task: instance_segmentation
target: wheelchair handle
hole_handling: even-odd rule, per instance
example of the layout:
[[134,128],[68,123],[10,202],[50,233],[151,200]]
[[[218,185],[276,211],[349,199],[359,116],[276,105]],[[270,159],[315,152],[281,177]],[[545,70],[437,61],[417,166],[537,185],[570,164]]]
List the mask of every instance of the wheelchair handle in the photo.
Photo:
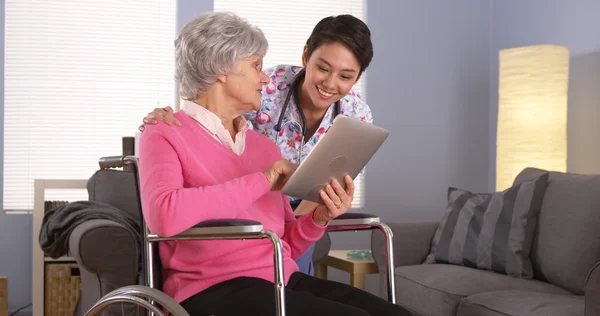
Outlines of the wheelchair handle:
[[131,156],[107,156],[105,157],[101,157],[99,160],[99,165],[101,169],[119,168],[135,163],[135,157]]

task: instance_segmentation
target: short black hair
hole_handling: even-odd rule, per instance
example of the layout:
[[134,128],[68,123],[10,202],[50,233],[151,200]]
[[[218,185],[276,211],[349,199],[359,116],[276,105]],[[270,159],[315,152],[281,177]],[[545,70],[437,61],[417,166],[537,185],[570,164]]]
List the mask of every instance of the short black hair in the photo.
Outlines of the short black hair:
[[345,15],[331,16],[323,19],[316,25],[306,43],[307,47],[307,60],[311,58],[312,53],[323,44],[339,42],[351,50],[359,62],[361,68],[359,76],[368,67],[373,57],[373,46],[371,40],[371,34],[367,25],[359,19],[351,15]]

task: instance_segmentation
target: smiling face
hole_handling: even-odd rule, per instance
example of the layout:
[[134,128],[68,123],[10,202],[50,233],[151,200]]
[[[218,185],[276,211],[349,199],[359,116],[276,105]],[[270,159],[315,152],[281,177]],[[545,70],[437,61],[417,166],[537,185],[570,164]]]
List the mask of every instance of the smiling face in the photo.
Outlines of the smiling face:
[[226,80],[224,80],[224,86],[227,94],[236,101],[239,105],[241,113],[246,113],[251,111],[260,109],[261,105],[262,90],[264,85],[268,83],[268,76],[262,70],[263,56],[254,55],[249,57],[241,59],[236,63],[234,72],[226,75]]
[[361,69],[359,62],[350,49],[338,42],[323,43],[315,50],[309,59],[307,55],[307,48],[305,47],[303,55],[303,65],[306,70],[305,78],[302,84],[303,107],[311,107],[315,109],[326,110],[329,106],[347,95],[359,78]]

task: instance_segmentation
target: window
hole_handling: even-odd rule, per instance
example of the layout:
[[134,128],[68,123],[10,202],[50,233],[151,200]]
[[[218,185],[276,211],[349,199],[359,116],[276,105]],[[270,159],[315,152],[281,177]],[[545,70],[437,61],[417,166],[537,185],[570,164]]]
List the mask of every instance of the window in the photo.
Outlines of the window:
[[[4,170],[3,177],[5,210],[31,210],[33,206],[33,179],[88,179],[98,168],[97,161],[102,156],[122,154],[122,136],[134,136],[143,114],[157,104],[172,104],[174,99],[173,71],[174,67],[173,42],[176,31],[176,0],[29,0],[7,0],[5,4],[5,71],[4,118]],[[46,198],[62,200],[85,200],[88,196],[74,190],[73,195]]]
[[[293,0],[214,0],[214,11],[231,11],[245,18],[251,23],[261,28],[269,42],[269,50],[264,61],[265,67],[281,64],[301,65],[301,59],[303,48],[315,25],[324,17],[342,14],[351,14],[365,22],[365,7],[364,0],[305,0],[301,1]],[[355,209],[363,206],[364,178],[362,174],[355,179],[356,190],[353,205]],[[354,91],[361,93],[364,99],[364,75],[354,87]]]

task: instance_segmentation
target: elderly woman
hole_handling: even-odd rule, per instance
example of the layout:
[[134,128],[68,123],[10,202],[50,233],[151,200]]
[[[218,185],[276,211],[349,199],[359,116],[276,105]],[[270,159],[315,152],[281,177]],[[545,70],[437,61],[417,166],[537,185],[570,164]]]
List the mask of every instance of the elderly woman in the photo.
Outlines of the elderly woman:
[[[268,45],[263,33],[235,15],[228,13],[208,13],[195,18],[184,27],[176,41],[176,78],[179,83],[181,97],[187,100],[175,117],[184,124],[179,129],[161,123],[147,127],[140,140],[140,174],[144,215],[149,229],[158,235],[169,236],[183,232],[199,222],[219,218],[236,218],[251,219],[261,222],[265,228],[274,232],[283,240],[286,292],[286,310],[289,315],[409,315],[403,309],[368,293],[346,285],[318,279],[299,272],[294,260],[323,235],[328,222],[347,211],[351,204],[354,188],[351,177],[345,176],[346,190],[334,179],[321,193],[323,203],[298,219],[294,216],[288,198],[279,191],[296,165],[282,158],[277,146],[266,137],[249,129],[242,114],[260,109],[262,88],[270,81],[262,71],[262,60]],[[160,256],[164,271],[164,291],[175,299],[192,315],[273,315],[274,306],[272,246],[268,240],[247,240],[243,241],[187,241],[167,242],[160,244]]]

